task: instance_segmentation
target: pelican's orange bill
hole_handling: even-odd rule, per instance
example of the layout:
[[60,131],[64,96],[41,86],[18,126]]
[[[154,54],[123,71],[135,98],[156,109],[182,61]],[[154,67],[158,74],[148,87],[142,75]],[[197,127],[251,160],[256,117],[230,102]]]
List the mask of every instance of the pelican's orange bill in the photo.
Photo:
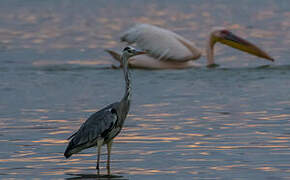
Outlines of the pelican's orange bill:
[[222,43],[232,47],[248,53],[271,61],[274,61],[274,59],[264,51],[255,45],[248,41],[228,31],[225,30],[222,32],[223,36],[218,40]]

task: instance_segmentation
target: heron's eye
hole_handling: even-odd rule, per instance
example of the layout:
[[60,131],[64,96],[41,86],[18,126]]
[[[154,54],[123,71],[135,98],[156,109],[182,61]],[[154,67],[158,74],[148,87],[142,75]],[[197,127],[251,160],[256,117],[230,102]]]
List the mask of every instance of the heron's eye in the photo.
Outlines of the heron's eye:
[[111,109],[111,113],[113,114],[117,114],[117,113],[116,109]]

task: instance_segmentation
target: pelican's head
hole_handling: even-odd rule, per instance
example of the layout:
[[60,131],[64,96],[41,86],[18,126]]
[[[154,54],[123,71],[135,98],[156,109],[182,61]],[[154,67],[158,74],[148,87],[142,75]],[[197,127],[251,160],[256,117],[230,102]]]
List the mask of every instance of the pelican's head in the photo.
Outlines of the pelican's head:
[[214,45],[217,41],[218,42],[225,44],[229,46],[248,53],[271,61],[274,61],[274,59],[264,51],[248,41],[234,34],[225,28],[220,27],[218,28],[214,28],[212,32],[211,31],[210,45],[212,49]]
[[140,50],[136,50],[135,48],[128,46],[124,48],[123,51],[123,55],[126,55],[128,58],[134,56],[139,55],[147,53],[145,52]]

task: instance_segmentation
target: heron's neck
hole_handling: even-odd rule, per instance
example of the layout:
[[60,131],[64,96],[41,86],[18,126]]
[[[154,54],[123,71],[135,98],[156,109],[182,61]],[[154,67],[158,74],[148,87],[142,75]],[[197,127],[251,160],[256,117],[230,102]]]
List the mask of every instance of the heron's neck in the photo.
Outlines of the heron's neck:
[[210,34],[210,36],[208,40],[206,49],[207,61],[207,66],[213,65],[214,63],[214,45],[216,42],[215,38],[214,38],[213,34]]
[[123,97],[122,101],[130,101],[131,97],[131,86],[130,73],[128,69],[128,61],[129,57],[125,54],[123,54],[122,57],[123,70],[125,79],[126,86],[125,91],[125,93]]

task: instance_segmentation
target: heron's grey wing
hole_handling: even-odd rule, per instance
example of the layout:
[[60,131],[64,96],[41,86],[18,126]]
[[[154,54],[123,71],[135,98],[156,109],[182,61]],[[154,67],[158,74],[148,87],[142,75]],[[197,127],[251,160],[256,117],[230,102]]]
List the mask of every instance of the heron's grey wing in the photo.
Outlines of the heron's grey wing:
[[71,140],[69,143],[65,152],[65,155],[68,159],[71,155],[80,151],[83,149],[91,147],[96,145],[98,138],[102,138],[106,136],[111,130],[116,122],[118,118],[116,110],[113,108],[113,104],[110,105],[91,115],[82,125],[78,131],[71,136]]
[[201,54],[200,50],[196,47],[194,43],[187,40],[181,36],[175,33],[168,30],[151,25],[147,24],[138,24],[122,34],[121,41],[124,41],[130,44],[136,43],[138,47],[149,52],[152,57],[162,60],[182,61],[186,61],[195,59],[199,58]]

